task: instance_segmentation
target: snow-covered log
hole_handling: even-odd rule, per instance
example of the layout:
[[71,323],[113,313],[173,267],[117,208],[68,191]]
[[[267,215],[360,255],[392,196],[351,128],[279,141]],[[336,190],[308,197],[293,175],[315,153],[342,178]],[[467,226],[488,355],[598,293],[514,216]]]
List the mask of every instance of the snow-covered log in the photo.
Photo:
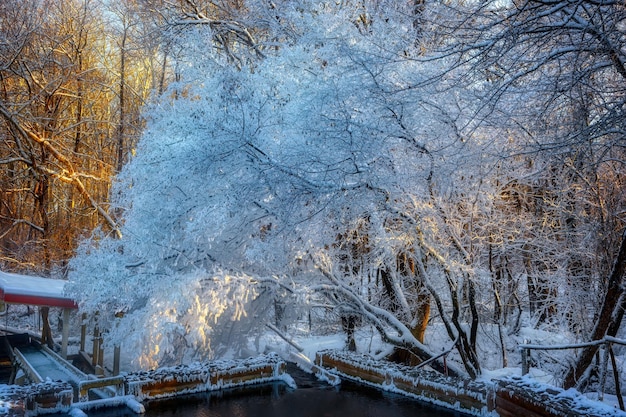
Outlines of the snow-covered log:
[[527,376],[502,378],[490,381],[447,376],[425,369],[421,369],[374,359],[366,355],[361,355],[343,351],[320,351],[316,357],[316,363],[348,379],[374,386],[380,389],[411,396],[420,400],[475,416],[526,417],[609,417],[626,416],[626,413],[606,404],[591,400],[574,389],[566,390],[539,382]]
[[52,414],[66,412],[69,410],[73,399],[73,390],[70,384],[66,382],[55,382],[47,381],[47,382],[23,386],[11,385],[0,386],[0,415],[11,415],[11,411],[22,410],[24,416],[28,417],[43,414]]

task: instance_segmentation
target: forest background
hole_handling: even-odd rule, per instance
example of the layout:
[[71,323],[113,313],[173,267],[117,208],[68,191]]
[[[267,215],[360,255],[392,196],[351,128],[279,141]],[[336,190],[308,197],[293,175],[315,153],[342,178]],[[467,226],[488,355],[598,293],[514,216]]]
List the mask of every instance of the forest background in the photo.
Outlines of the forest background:
[[[569,343],[618,336],[626,301],[623,278],[626,263],[624,162],[626,93],[626,6],[619,0],[532,1],[307,1],[5,0],[0,6],[0,269],[69,278],[82,309],[100,313],[100,324],[114,344],[126,343],[137,352],[137,366],[148,367],[219,355],[269,321],[285,331],[306,311],[336,318],[350,339],[357,327],[369,323],[409,364],[431,359],[433,368],[441,368],[441,358],[429,348],[428,329],[439,327],[448,338],[460,374],[478,377],[489,350],[481,337],[487,327],[503,368],[514,349],[509,339],[526,326],[563,335]],[[595,346],[553,364],[564,386],[583,388],[594,379]]]

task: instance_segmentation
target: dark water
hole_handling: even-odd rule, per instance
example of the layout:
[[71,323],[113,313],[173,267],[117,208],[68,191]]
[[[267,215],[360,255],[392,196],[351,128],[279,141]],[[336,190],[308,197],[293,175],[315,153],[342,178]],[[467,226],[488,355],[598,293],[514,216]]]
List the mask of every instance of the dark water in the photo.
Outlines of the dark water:
[[[340,387],[330,387],[307,377],[296,375],[290,370],[299,388],[294,390],[281,383],[266,384],[252,388],[226,390],[218,393],[210,393],[180,397],[174,400],[155,401],[144,403],[146,407],[146,417],[170,417],[174,416],[205,417],[461,417],[465,415],[422,403],[404,396],[389,393],[343,381]],[[91,417],[124,417],[137,416],[126,407],[113,409],[86,412]]]

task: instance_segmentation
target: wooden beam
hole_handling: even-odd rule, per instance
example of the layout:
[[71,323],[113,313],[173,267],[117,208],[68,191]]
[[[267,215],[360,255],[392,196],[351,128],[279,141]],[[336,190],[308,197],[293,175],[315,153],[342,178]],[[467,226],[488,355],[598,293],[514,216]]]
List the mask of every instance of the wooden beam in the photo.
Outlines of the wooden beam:
[[70,308],[63,308],[62,331],[62,335],[61,356],[65,359],[67,359],[68,341],[69,337],[70,319]]

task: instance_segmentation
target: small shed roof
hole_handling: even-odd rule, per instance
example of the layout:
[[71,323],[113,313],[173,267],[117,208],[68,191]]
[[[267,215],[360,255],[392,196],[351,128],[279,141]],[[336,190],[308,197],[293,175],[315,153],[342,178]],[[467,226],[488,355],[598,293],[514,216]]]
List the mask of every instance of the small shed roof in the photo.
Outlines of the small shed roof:
[[0,271],[0,301],[9,304],[23,304],[41,306],[72,308],[77,308],[77,303],[71,298],[65,295],[64,288],[67,281],[63,280],[9,273]]

